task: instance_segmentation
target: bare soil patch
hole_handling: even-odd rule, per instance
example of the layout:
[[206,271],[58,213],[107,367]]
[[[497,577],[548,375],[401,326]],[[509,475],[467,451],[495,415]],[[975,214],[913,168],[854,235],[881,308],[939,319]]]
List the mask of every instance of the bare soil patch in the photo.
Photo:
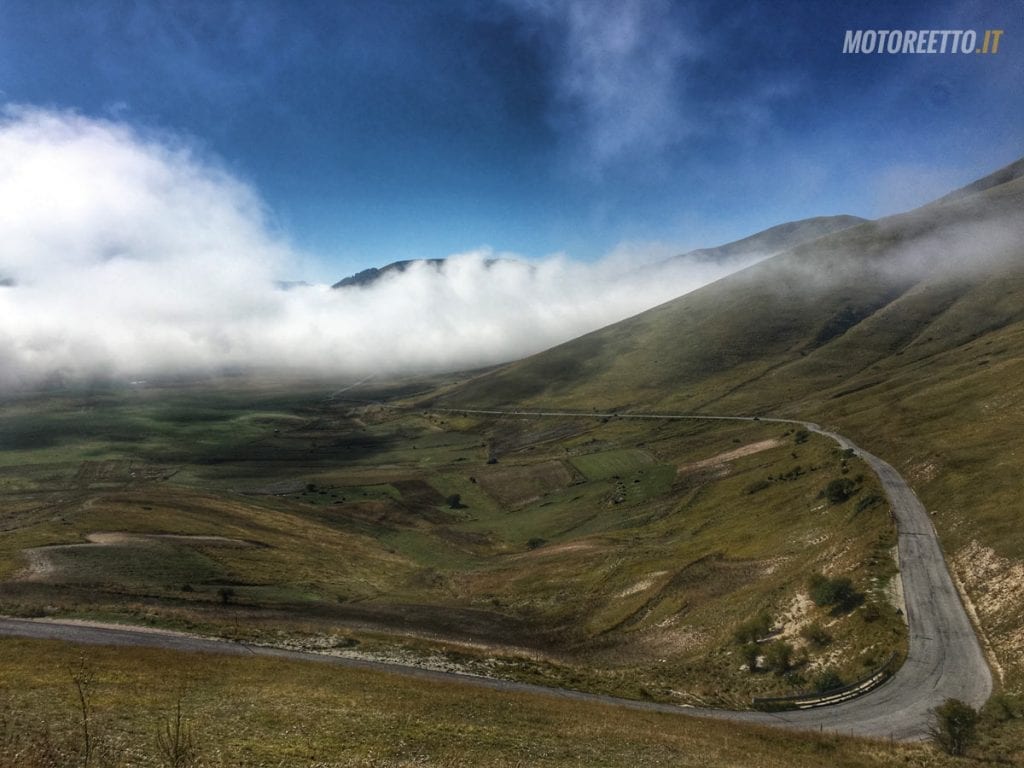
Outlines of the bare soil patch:
[[678,467],[678,473],[684,474],[705,469],[718,467],[732,461],[777,447],[783,444],[782,439],[768,439],[748,444],[716,455],[700,461],[683,464]]

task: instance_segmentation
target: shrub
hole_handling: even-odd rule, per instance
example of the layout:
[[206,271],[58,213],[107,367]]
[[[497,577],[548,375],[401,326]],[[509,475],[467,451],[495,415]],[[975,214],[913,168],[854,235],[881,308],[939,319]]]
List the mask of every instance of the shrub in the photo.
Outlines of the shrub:
[[747,666],[749,672],[753,673],[757,671],[758,667],[758,660],[761,654],[761,648],[755,643],[746,643],[741,649],[741,656]]
[[1021,706],[1024,702],[1019,696],[1015,696],[1011,694],[1001,693],[991,697],[985,708],[986,713],[998,721],[1007,721],[1024,715],[1024,707]]
[[855,512],[859,513],[874,507],[883,502],[885,500],[880,494],[873,493],[860,499],[855,508]]
[[751,643],[768,634],[771,628],[771,618],[769,614],[765,613],[761,613],[756,617],[741,624],[734,629],[733,636],[737,643]]
[[452,494],[447,497],[446,501],[450,509],[461,509],[465,507],[461,502],[461,498],[460,494]]
[[818,623],[814,623],[803,628],[800,633],[802,637],[814,646],[820,648],[825,646],[832,642],[833,639],[830,633],[826,630]]
[[804,443],[808,440],[810,435],[809,430],[801,429],[797,430],[794,436],[794,441],[796,444],[800,444]]
[[789,671],[792,667],[794,648],[788,642],[782,641],[777,641],[767,645],[765,649],[765,657],[767,666],[778,674],[781,675]]
[[158,729],[156,735],[156,748],[162,764],[168,768],[198,768],[201,764],[200,756],[189,725],[183,715],[181,696],[179,694],[174,713]]
[[814,683],[815,690],[822,693],[841,688],[845,683],[836,670],[832,668],[826,668],[820,672],[815,678]]
[[935,721],[930,730],[932,740],[949,754],[955,756],[963,756],[973,742],[979,717],[978,712],[967,704],[957,699],[950,698],[933,710]]
[[748,495],[756,493],[767,488],[771,485],[770,481],[766,479],[762,479],[752,483],[747,486],[746,491]]
[[820,574],[816,574],[811,577],[809,584],[809,593],[812,600],[818,607],[825,607],[830,606],[838,610],[849,610],[863,600],[863,596],[854,589],[852,581],[848,578],[844,577],[829,579]]
[[547,543],[546,539],[539,537],[530,538],[527,544],[528,549],[533,550],[538,548],[542,546]]
[[856,484],[853,480],[846,478],[840,478],[830,481],[824,490],[824,494],[828,501],[833,504],[839,504],[844,502],[850,498],[854,493],[856,489]]

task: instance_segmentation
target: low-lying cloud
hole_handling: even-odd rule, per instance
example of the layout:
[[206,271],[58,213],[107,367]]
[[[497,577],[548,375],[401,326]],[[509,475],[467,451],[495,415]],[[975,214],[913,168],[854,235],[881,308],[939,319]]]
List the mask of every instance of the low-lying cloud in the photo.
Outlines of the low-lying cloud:
[[631,315],[696,288],[741,266],[674,259],[639,268],[659,254],[657,247],[626,248],[592,265],[557,256],[532,263],[484,249],[451,256],[440,269],[421,263],[367,287],[333,290],[323,284],[281,288],[281,281],[295,280],[302,259],[270,225],[260,199],[251,188],[174,137],[143,135],[125,125],[67,113],[23,108],[7,110],[0,119],[0,387],[31,385],[52,377],[142,377],[167,373],[201,374],[248,367],[358,375],[462,369],[519,358]]

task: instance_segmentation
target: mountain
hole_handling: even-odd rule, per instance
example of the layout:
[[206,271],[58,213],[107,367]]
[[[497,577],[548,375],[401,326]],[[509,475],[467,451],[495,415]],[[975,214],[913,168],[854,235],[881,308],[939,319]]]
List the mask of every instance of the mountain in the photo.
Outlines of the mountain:
[[445,263],[446,259],[428,259],[426,260],[407,260],[397,261],[380,268],[372,267],[361,271],[353,275],[346,277],[331,286],[335,289],[349,287],[363,287],[373,284],[385,276],[404,273],[412,264],[423,263],[439,271]]
[[829,234],[863,223],[868,220],[859,217],[848,215],[838,215],[809,218],[777,225],[747,237],[716,247],[698,249],[673,257],[667,260],[684,259],[719,263],[732,260],[739,260],[746,256],[774,254]]
[[[686,258],[704,262],[724,262],[732,260],[740,261],[747,257],[775,253],[816,238],[866,221],[856,216],[841,215],[806,219],[775,226],[742,239],[715,247],[699,249],[672,257],[657,265],[650,265],[649,269],[674,260]],[[350,287],[366,287],[389,275],[405,273],[413,264],[424,264],[435,270],[442,270],[447,260],[442,258],[397,261],[380,268],[372,267],[346,277],[331,286],[335,289]],[[500,259],[490,259],[485,262],[488,267]]]
[[[404,273],[412,266],[418,264],[426,265],[430,269],[436,272],[441,271],[447,262],[444,258],[413,260],[404,260],[391,263],[381,268],[369,268],[343,279],[332,285],[333,290],[349,287],[366,287],[372,285],[381,279],[391,275]],[[483,264],[488,268],[500,262],[510,260],[504,259],[486,259]]]
[[436,396],[433,402],[451,407],[551,406],[574,410],[793,415],[831,426],[898,467],[931,512],[953,570],[963,587],[1000,675],[1009,686],[1024,683],[1024,605],[1014,597],[1024,590],[1024,528],[1020,524],[1020,477],[1024,475],[1024,387],[1024,190],[1024,159],[916,210],[846,228],[787,250],[685,296],[532,357],[472,378]]
[[898,368],[961,345],[973,338],[1024,318],[1024,295],[997,296],[1017,284],[1006,280],[1020,271],[1024,181],[1018,178],[875,222],[862,222],[802,244],[664,305],[473,380],[447,397],[453,401],[501,405],[531,400],[611,408],[657,405],[697,410],[713,408],[778,409],[831,387],[842,389],[854,380],[877,378],[875,366]]
[[952,192],[936,200],[932,205],[941,204],[952,201],[958,200],[971,195],[1016,180],[1024,175],[1024,157],[974,182]]

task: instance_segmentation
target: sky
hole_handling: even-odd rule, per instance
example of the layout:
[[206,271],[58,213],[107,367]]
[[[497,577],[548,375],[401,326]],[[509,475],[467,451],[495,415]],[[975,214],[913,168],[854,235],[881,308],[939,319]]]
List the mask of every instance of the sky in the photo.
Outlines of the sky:
[[[167,134],[251,187],[264,203],[269,224],[307,258],[297,279],[331,282],[361,269],[407,258],[436,258],[483,247],[536,259],[555,253],[590,262],[627,243],[686,249],[730,241],[786,220],[843,212],[872,218],[911,207],[1016,159],[1024,148],[1024,1],[974,2],[817,2],[620,0],[496,0],[492,2],[284,1],[66,2],[62,0],[0,0],[0,98],[5,104],[59,110],[122,123],[147,136]],[[998,55],[852,55],[841,52],[845,29],[1005,29]]]
[[[767,254],[719,265],[668,256],[726,242],[788,220],[843,213],[873,218],[913,208],[1024,155],[1024,2],[711,2],[652,0],[341,1],[168,2],[0,0],[0,387],[36,382],[53,375],[143,375],[230,366],[275,365],[351,373],[468,368],[527,355],[681,295]],[[846,30],[912,30],[1002,30],[999,51],[991,54],[844,54]],[[368,267],[419,258],[449,258],[443,270],[413,269],[364,291],[329,291],[329,284]],[[307,283],[283,291],[283,280]]]

